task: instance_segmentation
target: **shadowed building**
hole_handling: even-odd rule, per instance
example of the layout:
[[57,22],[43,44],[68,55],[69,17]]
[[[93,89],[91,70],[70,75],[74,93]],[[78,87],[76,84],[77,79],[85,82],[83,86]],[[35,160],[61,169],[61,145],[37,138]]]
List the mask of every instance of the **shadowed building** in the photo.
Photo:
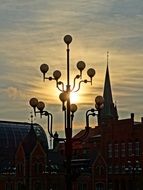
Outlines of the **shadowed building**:
[[[18,147],[18,146],[26,135],[29,133],[31,125],[30,123],[22,122],[1,121],[0,121],[0,170],[2,169],[3,165],[7,164],[13,161],[14,157],[15,157],[15,153]],[[42,127],[38,124],[33,124],[33,127],[36,134],[45,151],[48,152],[48,144],[46,135]]]
[[[119,120],[117,108],[113,101],[110,80],[108,64],[107,64],[103,96],[105,101],[104,106],[99,115],[99,125],[94,128],[90,128],[88,136],[81,142],[73,143],[73,158],[76,158],[77,162],[79,162],[79,167],[80,171],[79,180],[77,177],[77,182],[79,181],[79,184],[76,183],[76,190],[78,189],[79,185],[84,188],[89,187],[89,180],[91,184],[91,188],[86,189],[101,190],[134,190],[136,189],[141,190],[143,186],[143,181],[142,183],[143,175],[143,137],[143,119],[141,119],[141,122],[134,122],[134,115],[132,112],[130,118],[124,119]],[[89,160],[89,165],[87,165],[80,167],[80,158],[84,159]],[[80,137],[84,131],[82,129],[75,137],[76,139]],[[83,172],[85,167],[86,171],[88,167],[90,172]],[[88,183],[86,182],[85,178],[88,178]],[[84,183],[80,185],[81,181]]]
[[[73,144],[72,169],[73,173],[73,189],[76,190],[137,190],[135,189],[142,190],[143,184],[142,180],[143,178],[143,127],[143,119],[139,122],[134,121],[134,115],[132,112],[130,118],[124,119],[118,119],[118,113],[117,108],[113,101],[108,64],[107,65],[104,85],[103,96],[105,101],[104,106],[99,115],[98,114],[99,120],[98,126],[89,129],[88,135],[81,141],[74,141]],[[82,130],[73,137],[75,138],[80,138],[86,131]],[[64,146],[59,143],[59,150],[64,156]]]
[[0,155],[1,153],[0,172],[0,190],[45,190],[53,188],[57,188],[64,189],[65,185],[64,184],[64,173],[63,158],[59,154],[59,153],[52,150],[48,150],[48,144],[46,135],[44,131],[40,125],[31,123],[11,122],[1,121],[0,130],[0,140],[1,150]]
[[[47,160],[48,146],[47,138],[45,133],[41,126],[37,124],[35,124],[20,122],[0,121],[0,172],[1,176],[0,179],[1,183],[0,189],[3,190],[16,190],[16,189],[20,190],[24,189],[29,190],[33,189],[32,186],[37,187],[41,185],[41,180],[39,184],[39,178],[43,173],[47,164]],[[35,179],[38,175],[38,180]]]

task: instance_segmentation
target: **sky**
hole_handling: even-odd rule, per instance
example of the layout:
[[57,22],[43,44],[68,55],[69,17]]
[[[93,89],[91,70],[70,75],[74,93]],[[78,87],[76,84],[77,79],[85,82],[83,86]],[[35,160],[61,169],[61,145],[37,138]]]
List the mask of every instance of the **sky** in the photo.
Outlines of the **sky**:
[[[86,68],[83,76],[87,79],[86,70],[92,67],[96,70],[96,74],[93,80],[93,85],[87,84],[83,84],[80,90],[77,94],[77,99],[75,103],[77,103],[78,109],[74,119],[74,129],[80,129],[85,127],[85,111],[95,106],[94,105],[95,96],[103,94],[103,89],[105,74],[107,63],[107,51],[109,51],[109,68],[112,87],[113,99],[117,106],[120,119],[129,118],[131,112],[135,113],[135,120],[139,121],[143,114],[143,34],[143,0],[87,0],[59,0],[54,0],[50,1],[44,0],[0,0],[0,109],[0,120],[21,121],[29,122],[31,109],[29,105],[30,98],[35,97],[39,100],[45,102],[47,111],[53,113],[54,119],[53,127],[55,132],[64,130],[64,117],[61,108],[61,103],[59,99],[59,92],[56,88],[55,82],[46,80],[44,84],[39,68],[41,64],[46,63],[49,65],[49,69],[48,76],[51,76],[54,70],[61,70],[62,74],[61,80],[66,84],[66,46],[63,39],[66,34],[70,34],[73,40],[70,46],[70,53],[71,87],[75,75],[79,74],[76,65],[78,61],[83,60],[86,64]],[[38,114],[34,121],[40,123],[46,131],[46,118],[40,119]],[[96,119],[91,124],[93,128],[96,124]]]

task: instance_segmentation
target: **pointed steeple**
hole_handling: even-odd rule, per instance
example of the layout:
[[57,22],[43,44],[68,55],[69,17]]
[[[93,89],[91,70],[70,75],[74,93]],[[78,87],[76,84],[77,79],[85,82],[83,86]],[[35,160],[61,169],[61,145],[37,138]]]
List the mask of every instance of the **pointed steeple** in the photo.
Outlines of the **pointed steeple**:
[[104,120],[102,121],[109,119],[118,119],[118,116],[117,109],[113,102],[112,92],[110,80],[109,69],[108,58],[109,60],[109,54],[107,51],[107,65],[105,78],[104,87],[103,93],[104,101],[104,106],[102,110],[101,111],[101,120]]

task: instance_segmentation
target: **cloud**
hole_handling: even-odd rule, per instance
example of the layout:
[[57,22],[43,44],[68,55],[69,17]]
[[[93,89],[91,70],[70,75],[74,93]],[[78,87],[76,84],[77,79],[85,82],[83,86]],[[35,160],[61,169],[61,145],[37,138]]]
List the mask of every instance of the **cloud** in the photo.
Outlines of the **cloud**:
[[110,51],[109,61],[110,73],[114,100],[119,104],[119,108],[122,116],[128,114],[132,104],[132,110],[137,110],[137,114],[141,114],[143,110],[141,106],[143,102],[142,97],[142,74],[143,66],[142,62],[143,58],[142,54],[143,44],[143,25],[143,12],[142,14],[143,4],[142,0],[132,1],[134,0],[123,0],[119,1],[115,0],[88,0],[90,1],[82,0],[71,1],[61,0],[50,1],[44,0],[24,0],[1,0],[0,13],[0,67],[0,97],[3,101],[0,104],[3,109],[2,117],[7,118],[22,119],[27,113],[28,102],[31,97],[35,97],[46,102],[47,108],[55,114],[55,124],[58,129],[63,125],[60,113],[61,111],[60,101],[58,99],[58,92],[55,88],[55,81],[51,82],[47,81],[43,83],[41,74],[39,70],[40,63],[48,63],[50,69],[47,76],[51,76],[55,69],[60,69],[62,72],[62,81],[66,82],[66,46],[63,41],[63,36],[67,33],[73,35],[73,41],[70,46],[70,66],[73,76],[78,74],[75,66],[78,60],[84,60],[87,64],[87,68],[94,67],[97,72],[91,88],[87,85],[83,85],[79,93],[80,99],[78,117],[74,118],[78,120],[76,124],[77,127],[83,125],[81,123],[83,119],[84,111],[94,104],[94,99],[96,95],[103,95],[103,88],[106,66],[106,52]]
[[3,93],[13,100],[18,99],[16,98],[21,98],[25,97],[24,93],[18,89],[14,87],[9,87],[5,89],[1,89],[1,93]]

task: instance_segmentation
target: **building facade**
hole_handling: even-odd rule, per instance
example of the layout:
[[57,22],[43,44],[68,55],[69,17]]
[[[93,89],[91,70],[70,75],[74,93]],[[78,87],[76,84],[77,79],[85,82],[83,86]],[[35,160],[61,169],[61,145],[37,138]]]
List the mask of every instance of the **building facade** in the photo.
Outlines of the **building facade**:
[[[84,142],[73,143],[73,158],[75,157],[78,161],[78,158],[87,159],[89,160],[88,170],[90,175],[91,189],[96,190],[128,190],[143,189],[143,126],[143,117],[139,123],[134,120],[134,113],[131,113],[130,118],[124,119],[119,119],[116,105],[113,103],[108,64],[107,66],[104,87],[103,98],[104,96],[104,106],[99,115],[98,115],[100,123],[94,128],[90,128],[88,136],[82,141]],[[85,131],[81,131],[73,138],[79,138]],[[82,171],[85,171],[81,166]],[[87,184],[83,186],[87,187]]]

